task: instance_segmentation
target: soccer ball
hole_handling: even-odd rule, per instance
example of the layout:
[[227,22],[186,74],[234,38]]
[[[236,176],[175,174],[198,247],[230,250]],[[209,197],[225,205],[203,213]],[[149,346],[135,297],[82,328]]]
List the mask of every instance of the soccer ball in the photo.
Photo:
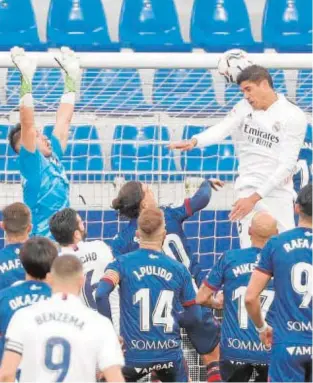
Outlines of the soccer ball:
[[227,83],[236,83],[237,77],[242,70],[249,66],[253,65],[253,61],[249,60],[247,52],[239,49],[234,49],[224,52],[219,60],[218,65],[218,72],[225,78]]

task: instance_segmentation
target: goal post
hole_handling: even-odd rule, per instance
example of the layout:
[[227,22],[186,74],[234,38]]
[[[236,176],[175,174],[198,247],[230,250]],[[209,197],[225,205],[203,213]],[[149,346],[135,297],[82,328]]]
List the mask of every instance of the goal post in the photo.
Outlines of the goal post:
[[[119,220],[110,203],[123,183],[133,179],[147,182],[153,189],[160,205],[181,204],[185,198],[193,194],[205,178],[221,178],[226,184],[223,190],[213,193],[212,200],[207,208],[187,221],[184,227],[193,252],[198,255],[204,269],[210,268],[216,258],[224,251],[239,246],[237,228],[227,220],[234,197],[233,185],[238,166],[233,143],[229,137],[217,145],[184,153],[169,150],[167,146],[170,141],[188,138],[220,121],[242,97],[238,86],[226,84],[223,78],[217,71],[217,65],[220,55],[199,52],[191,53],[76,53],[80,58],[82,69],[74,116],[67,148],[63,160],[71,185],[71,206],[79,211],[86,222],[89,238],[110,240],[126,222]],[[9,130],[19,119],[19,74],[13,65],[9,53],[0,52],[0,209],[10,203],[22,200],[18,159],[8,145],[7,135]],[[312,70],[313,54],[249,54],[251,61],[269,68],[273,77],[275,88],[286,95],[307,113],[309,123],[312,110]],[[34,77],[33,90],[36,114],[36,126],[50,137],[55,121],[55,115],[63,89],[63,80],[54,56],[58,52],[32,53],[38,62],[38,69]],[[187,351],[192,380],[197,381],[202,379],[199,359],[193,351]]]

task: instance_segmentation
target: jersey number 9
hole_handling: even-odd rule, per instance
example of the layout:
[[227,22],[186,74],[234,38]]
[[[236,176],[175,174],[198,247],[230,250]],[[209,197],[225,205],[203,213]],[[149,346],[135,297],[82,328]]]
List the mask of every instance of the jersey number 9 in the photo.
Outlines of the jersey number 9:
[[303,296],[302,301],[299,307],[302,308],[308,308],[311,302],[312,298],[313,273],[313,267],[311,264],[303,262],[299,262],[292,267],[291,274],[291,280],[292,286],[295,292]]
[[63,382],[67,375],[70,364],[71,347],[69,342],[65,339],[61,337],[52,337],[47,340],[45,348],[45,366],[50,370],[58,372],[58,376],[55,381],[58,382]]

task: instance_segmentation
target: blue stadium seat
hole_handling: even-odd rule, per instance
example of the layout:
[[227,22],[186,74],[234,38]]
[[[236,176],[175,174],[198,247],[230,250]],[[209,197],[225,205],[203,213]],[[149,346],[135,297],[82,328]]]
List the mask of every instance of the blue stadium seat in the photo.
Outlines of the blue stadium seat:
[[265,48],[272,48],[279,52],[303,52],[312,53],[312,0],[267,0],[263,16],[263,24],[262,31]]
[[[74,182],[93,181],[99,181],[104,179],[104,171],[105,167],[101,147],[97,130],[95,126],[83,125],[85,126],[71,126],[70,130],[69,141],[64,155],[62,161],[68,174],[69,179]],[[44,133],[50,138],[54,127],[52,126],[46,126],[44,129]]]
[[304,70],[299,70],[298,75],[297,88],[296,101],[299,106],[305,111],[308,112],[312,112],[312,88],[313,84],[312,77],[312,70],[310,69],[302,69]]
[[232,143],[229,138],[229,143],[225,143],[221,144],[218,145],[218,156],[217,165],[219,172],[225,172],[219,174],[219,178],[225,181],[233,181],[235,178],[235,174],[234,176],[233,172],[237,171],[238,167],[238,160],[237,160],[233,143]]
[[[0,181],[13,182],[20,182],[19,164],[19,160],[16,154],[9,145],[8,138],[10,127],[6,125],[0,125]],[[14,171],[17,174],[13,174]]]
[[55,47],[68,46],[78,51],[119,51],[119,44],[111,42],[108,31],[106,19],[102,5],[101,0],[51,0],[49,11],[47,29],[47,39],[50,47]]
[[45,44],[40,42],[34,12],[32,7],[31,0],[0,0],[0,51],[11,49],[14,46],[20,46],[30,50],[40,50],[45,49]]
[[119,31],[120,42],[124,48],[130,48],[139,52],[174,52],[191,51],[191,46],[183,41],[180,30],[177,12],[173,0],[124,0],[120,16]]
[[[112,145],[111,156],[111,162],[112,170],[117,172],[124,176],[126,180],[135,179],[142,181],[148,181],[161,179],[168,180],[170,176],[166,175],[160,176],[156,174],[152,175],[151,172],[155,172],[159,171],[170,172],[176,171],[176,168],[173,156],[173,152],[168,149],[165,145],[157,145],[158,140],[169,141],[169,134],[167,128],[163,126],[146,126],[142,128],[126,125],[120,125],[115,127],[114,138],[115,143]],[[126,172],[135,172],[147,172],[140,175],[130,174]],[[122,143],[126,140],[131,141],[130,143]]]
[[145,102],[142,90],[139,74],[136,69],[86,69],[83,75],[81,86],[81,99],[77,107],[80,109],[94,111],[109,112],[117,114],[130,110],[134,111],[140,111],[147,110],[152,107]]
[[[36,106],[36,110],[55,110],[60,102],[60,99],[63,93],[64,85],[60,69],[56,68],[38,68],[33,79],[33,95],[35,100],[37,101]],[[11,67],[8,72],[7,83],[7,105],[11,108],[14,106],[18,106],[19,102],[20,86],[20,75],[19,71]]]
[[[181,166],[184,171],[196,171],[200,173],[204,172],[217,171],[218,149],[218,145],[212,145],[203,149],[197,148],[190,151],[183,152],[181,156]],[[200,126],[185,126],[183,133],[183,139],[190,139],[194,135],[200,133],[206,129],[206,127]]]
[[197,113],[197,116],[206,115],[217,112],[219,106],[216,101],[211,72],[204,69],[160,69],[155,72],[153,95],[154,108],[158,110],[164,110],[173,115],[179,113],[180,116],[185,115],[192,115]]
[[[190,151],[182,153],[181,160],[181,168],[187,172],[190,171],[208,172],[208,176],[216,176],[216,171],[222,172],[225,174],[217,174],[220,179],[229,181],[234,179],[233,171],[237,169],[238,164],[235,155],[234,145],[230,142],[217,145],[212,145],[202,149],[196,148]],[[199,126],[184,126],[183,139],[189,139],[194,135],[203,131],[207,128]]]
[[259,52],[263,50],[263,44],[255,42],[252,35],[248,12],[244,0],[195,0],[192,13],[190,32],[190,37],[194,46],[204,49],[210,52],[223,52],[229,49],[236,48],[244,49],[249,52]]

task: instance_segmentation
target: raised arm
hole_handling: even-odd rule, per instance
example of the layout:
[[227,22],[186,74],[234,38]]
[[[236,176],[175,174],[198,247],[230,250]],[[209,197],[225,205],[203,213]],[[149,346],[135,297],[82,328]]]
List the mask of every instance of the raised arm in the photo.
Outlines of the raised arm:
[[73,114],[77,88],[80,74],[80,69],[79,62],[73,51],[68,48],[64,47],[61,50],[61,56],[55,58],[61,68],[64,81],[64,93],[61,99],[60,105],[57,112],[56,119],[56,124],[53,133],[54,135],[60,142],[62,150],[65,151],[68,139],[70,126]]
[[219,187],[223,187],[224,183],[219,180],[204,180],[195,194],[190,198],[186,198],[181,206],[176,207],[171,209],[173,213],[177,220],[181,222],[190,217],[197,212],[200,211],[206,207],[210,201],[212,193],[212,188],[217,191]]
[[233,109],[221,122],[192,137],[191,139],[176,142],[172,142],[169,146],[170,149],[179,149],[183,151],[190,150],[196,147],[203,147],[208,146],[219,143],[233,132],[234,129],[241,124],[243,114],[242,112],[245,108],[244,104],[240,101]]
[[189,199],[189,203],[190,209],[192,213],[191,215],[205,208],[209,203],[211,199],[212,193],[212,188],[216,191],[217,191],[224,186],[224,182],[218,179],[210,179],[212,180],[207,180],[203,181],[196,193]]
[[20,112],[21,134],[21,145],[28,151],[32,153],[36,151],[37,137],[37,132],[35,127],[33,99],[32,94],[32,82],[33,76],[36,70],[36,63],[34,59],[30,59],[25,53],[24,49],[16,47],[11,49],[11,57],[14,64],[20,72],[21,76],[20,101]]

